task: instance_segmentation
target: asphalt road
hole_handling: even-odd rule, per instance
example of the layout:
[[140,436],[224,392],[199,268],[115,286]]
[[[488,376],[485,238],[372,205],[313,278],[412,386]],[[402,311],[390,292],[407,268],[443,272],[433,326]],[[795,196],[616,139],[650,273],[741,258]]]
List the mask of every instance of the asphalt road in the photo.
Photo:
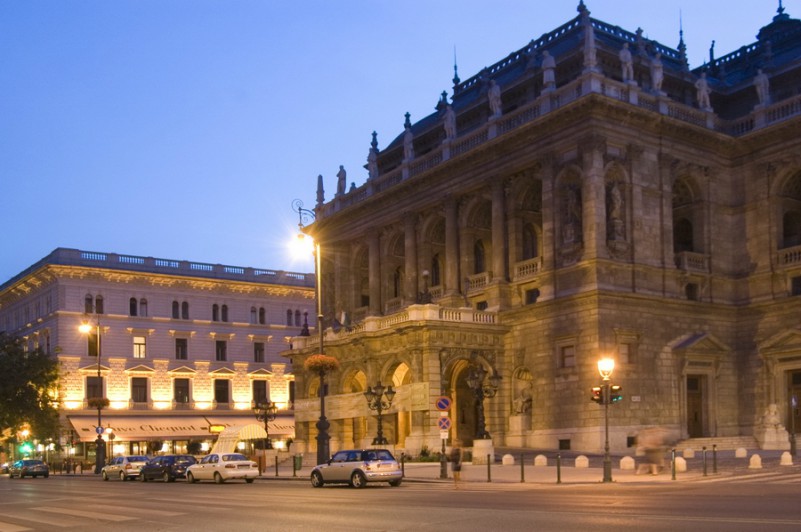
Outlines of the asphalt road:
[[576,485],[463,483],[457,490],[449,483],[407,482],[395,489],[381,484],[358,490],[343,486],[328,486],[315,490],[306,481],[280,480],[260,480],[250,485],[237,480],[221,485],[211,483],[105,482],[94,476],[72,477],[52,476],[48,479],[12,479],[0,476],[0,532],[21,532],[27,530],[111,530],[115,531],[230,530],[244,531],[321,529],[327,531],[350,530],[457,530],[461,531],[576,530],[613,526],[616,531],[668,531],[701,529],[709,531],[801,530],[801,485],[798,481],[771,483],[765,481],[667,484],[588,484]]

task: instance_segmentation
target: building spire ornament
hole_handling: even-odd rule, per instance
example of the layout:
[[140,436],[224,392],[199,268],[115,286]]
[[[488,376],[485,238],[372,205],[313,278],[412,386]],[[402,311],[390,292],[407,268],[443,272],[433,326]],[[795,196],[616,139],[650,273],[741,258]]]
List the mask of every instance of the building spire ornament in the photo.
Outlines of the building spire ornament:
[[680,9],[679,18],[680,25],[679,34],[680,37],[677,49],[679,51],[680,59],[682,63],[683,70],[688,71],[689,67],[686,51],[686,46],[683,39],[683,27],[682,12]]
[[319,176],[318,174],[317,185],[316,202],[318,207],[322,206],[325,201],[324,195],[323,178],[321,174]]
[[458,75],[457,65],[456,52],[456,48],[454,45],[454,67],[453,65],[454,72],[454,76],[452,82],[453,80],[454,87],[460,83],[460,79]]

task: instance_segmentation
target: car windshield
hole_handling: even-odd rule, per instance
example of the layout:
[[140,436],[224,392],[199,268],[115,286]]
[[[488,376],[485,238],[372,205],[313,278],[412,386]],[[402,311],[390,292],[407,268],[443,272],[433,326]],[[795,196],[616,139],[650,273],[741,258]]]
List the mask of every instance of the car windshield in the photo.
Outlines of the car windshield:
[[193,457],[187,456],[178,456],[180,457],[176,457],[175,462],[179,464],[194,463],[195,463],[195,461]]
[[148,458],[144,456],[131,456],[127,457],[128,462],[147,462]]
[[248,461],[247,457],[241,454],[227,454],[222,456],[222,460],[227,462],[228,461]]

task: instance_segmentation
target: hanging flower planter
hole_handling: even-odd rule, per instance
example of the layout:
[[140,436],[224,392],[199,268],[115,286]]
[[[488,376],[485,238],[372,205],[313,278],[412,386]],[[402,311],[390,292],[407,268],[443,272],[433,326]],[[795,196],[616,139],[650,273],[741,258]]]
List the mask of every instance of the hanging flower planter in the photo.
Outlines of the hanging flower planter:
[[101,409],[105,408],[109,406],[109,401],[107,398],[99,397],[94,397],[89,399],[88,399],[87,403],[90,408],[97,409]]
[[323,374],[339,369],[340,365],[338,360],[336,358],[322,354],[317,354],[311,356],[305,360],[304,365],[305,370]]

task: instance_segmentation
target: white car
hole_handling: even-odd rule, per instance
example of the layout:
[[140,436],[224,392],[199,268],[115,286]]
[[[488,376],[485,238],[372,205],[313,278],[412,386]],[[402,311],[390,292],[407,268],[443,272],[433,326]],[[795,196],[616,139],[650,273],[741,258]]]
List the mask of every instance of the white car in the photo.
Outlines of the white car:
[[207,455],[199,462],[188,467],[186,471],[187,482],[193,483],[202,480],[213,480],[219,484],[231,479],[243,479],[248,483],[252,483],[260,474],[257,464],[240,453],[217,453]]

